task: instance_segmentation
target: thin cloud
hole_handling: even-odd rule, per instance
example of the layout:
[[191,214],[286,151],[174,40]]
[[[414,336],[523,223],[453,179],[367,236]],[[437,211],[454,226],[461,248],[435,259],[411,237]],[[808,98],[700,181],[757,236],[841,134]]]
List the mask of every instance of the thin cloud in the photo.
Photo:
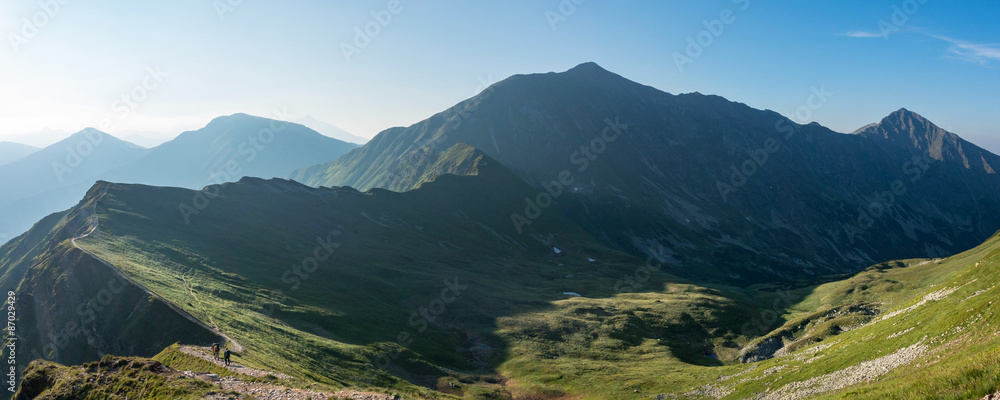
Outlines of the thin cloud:
[[949,54],[955,58],[975,63],[984,66],[989,67],[994,65],[1000,61],[1000,45],[972,43],[943,36],[935,35],[928,35],[934,38],[950,43],[951,45],[948,50]]
[[882,37],[882,34],[878,33],[864,31],[858,30],[853,30],[839,35],[854,38],[871,38]]

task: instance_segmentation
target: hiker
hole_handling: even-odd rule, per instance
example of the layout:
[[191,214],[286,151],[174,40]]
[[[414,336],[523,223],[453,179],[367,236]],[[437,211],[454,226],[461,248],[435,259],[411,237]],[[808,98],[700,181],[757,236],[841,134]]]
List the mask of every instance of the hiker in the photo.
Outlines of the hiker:
[[212,349],[214,356],[214,357],[217,361],[219,358],[219,354],[220,348],[219,344],[213,342]]
[[227,348],[224,353],[224,360],[225,366],[229,366],[230,364],[230,359],[231,351]]

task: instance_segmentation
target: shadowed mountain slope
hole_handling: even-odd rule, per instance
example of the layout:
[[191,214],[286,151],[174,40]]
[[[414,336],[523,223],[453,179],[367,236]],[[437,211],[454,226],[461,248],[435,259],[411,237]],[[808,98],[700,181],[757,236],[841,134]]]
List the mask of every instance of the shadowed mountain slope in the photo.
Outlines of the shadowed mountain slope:
[[[432,164],[436,154],[459,142],[471,145],[498,161],[539,191],[522,199],[521,206],[510,214],[510,225],[522,228],[535,221],[550,199],[569,216],[606,244],[638,255],[653,255],[672,266],[673,273],[695,279],[730,282],[781,280],[854,271],[872,263],[899,258],[948,255],[978,243],[1000,227],[1000,216],[986,210],[1000,208],[1000,178],[987,167],[996,158],[906,112],[871,129],[880,132],[905,127],[912,150],[872,133],[852,135],[839,134],[817,124],[800,125],[772,111],[761,111],[719,97],[697,94],[672,95],[628,80],[588,62],[565,72],[514,76],[491,86],[478,95],[410,127],[386,129],[364,146],[334,161],[297,171],[291,178],[315,186],[379,187],[397,191],[409,190],[426,174],[412,169]],[[818,88],[813,97],[827,96]],[[893,120],[912,121],[894,125]]]

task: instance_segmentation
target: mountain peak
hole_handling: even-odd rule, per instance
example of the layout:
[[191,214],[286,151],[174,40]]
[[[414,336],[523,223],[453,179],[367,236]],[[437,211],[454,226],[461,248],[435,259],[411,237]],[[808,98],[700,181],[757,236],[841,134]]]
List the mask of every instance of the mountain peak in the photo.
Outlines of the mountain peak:
[[87,127],[71,135],[70,137],[85,135],[98,135],[105,136],[109,134],[92,127]]
[[930,142],[934,142],[936,138],[947,136],[952,134],[940,128],[922,116],[905,108],[901,108],[886,116],[878,123],[867,125],[854,132],[864,137],[880,139],[891,142],[903,141],[907,143],[911,143],[918,148],[922,148]]
[[566,71],[568,73],[611,73],[605,69],[594,62],[584,62]]
[[233,114],[220,116],[212,119],[209,123],[210,124],[218,122],[231,121],[248,121],[252,120],[263,119],[263,118],[244,113],[235,113]]
[[88,127],[50,146],[56,148],[61,149],[66,145],[76,146],[82,141],[87,141],[94,145],[107,140],[111,142],[124,144],[138,148],[142,147],[122,140],[116,137],[92,127]]
[[923,125],[929,124],[934,125],[928,120],[919,114],[906,109],[907,108],[901,108],[894,112],[883,118],[883,122],[888,120],[891,121],[907,121]]
[[939,127],[922,116],[905,108],[901,108],[882,119],[879,123],[866,126],[855,132],[859,135],[893,147],[905,149],[911,152],[924,153],[937,160],[949,160],[960,163],[966,168],[975,168],[993,174],[996,156],[961,138],[957,135]]

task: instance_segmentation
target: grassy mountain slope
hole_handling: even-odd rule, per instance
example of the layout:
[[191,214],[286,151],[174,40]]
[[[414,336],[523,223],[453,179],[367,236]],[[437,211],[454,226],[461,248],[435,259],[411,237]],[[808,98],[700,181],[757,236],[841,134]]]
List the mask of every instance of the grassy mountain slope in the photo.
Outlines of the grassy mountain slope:
[[[997,293],[997,280],[1000,276],[1000,235],[996,235],[978,247],[946,259],[909,260],[875,265],[847,279],[798,289],[769,287],[758,288],[762,294],[782,293],[789,298],[804,297],[789,308],[788,323],[768,336],[781,336],[786,349],[796,351],[760,363],[740,378],[750,380],[734,387],[728,398],[743,398],[762,393],[758,398],[897,398],[957,399],[979,398],[997,391],[1000,386],[1000,376],[994,367],[1000,360],[1000,338],[996,334],[1000,318],[993,303]],[[733,385],[735,379],[722,383],[709,383],[720,387]]]
[[[993,305],[1000,276],[1000,234],[978,247],[946,259],[904,260],[875,265],[855,275],[826,282],[754,286],[741,294],[736,290],[706,288],[688,284],[654,280],[632,292],[600,297],[570,297],[497,318],[493,329],[505,347],[504,356],[499,358],[494,377],[464,373],[441,374],[435,382],[425,382],[439,391],[402,387],[403,398],[527,399],[531,398],[630,399],[667,398],[780,399],[923,399],[977,399],[1000,390],[1000,375],[994,367],[1000,360],[1000,338],[996,334],[1000,318]],[[740,346],[770,320],[782,325],[756,339],[757,344],[780,336],[782,348],[765,361],[738,363]]]
[[71,210],[51,215],[38,223],[32,230],[0,247],[0,265],[4,266],[0,279],[0,287],[15,293],[18,315],[18,360],[25,363],[32,359],[41,358],[71,363],[89,361],[108,353],[143,355],[155,354],[173,339],[196,343],[210,343],[218,337],[174,312],[167,303],[123,278],[113,269],[73,246],[72,238],[82,235],[92,228],[94,200],[100,195],[96,189],[83,201]]
[[216,387],[204,381],[196,379],[188,379],[184,374],[165,366],[156,360],[137,358],[117,358],[109,355],[98,361],[87,363],[77,367],[68,367],[46,361],[35,361],[25,371],[25,380],[13,398],[20,400],[39,399],[78,399],[97,400],[120,399],[161,399],[165,400],[188,399],[202,399],[206,396],[220,392]]
[[[346,385],[412,388],[410,382],[433,387],[451,374],[437,367],[463,371],[495,381],[493,366],[505,357],[509,346],[495,328],[495,318],[548,308],[551,301],[566,298],[569,291],[604,298],[616,293],[616,282],[643,264],[631,256],[603,247],[553,209],[551,217],[519,235],[508,223],[507,212],[534,191],[499,165],[468,146],[458,146],[440,156],[448,164],[471,166],[469,176],[444,175],[422,184],[419,189],[401,193],[379,190],[363,193],[347,188],[313,189],[290,181],[250,179],[207,188],[202,191],[112,184],[97,206],[101,229],[78,243],[153,291],[230,336],[243,346],[247,363],[336,387]],[[186,222],[178,207],[202,203],[202,208]],[[645,278],[661,282],[670,276],[653,270]]]
[[[70,304],[58,281],[35,278],[60,274],[52,255],[75,254],[64,238],[78,236],[97,220],[99,229],[75,242],[193,317],[229,335],[240,348],[241,364],[287,374],[331,391],[346,387],[391,389],[409,398],[539,398],[640,399],[658,396],[754,398],[852,397],[856,394],[903,398],[913,392],[906,377],[913,373],[927,377],[914,392],[926,398],[944,391],[962,399],[992,392],[1000,381],[989,368],[997,358],[991,298],[1000,255],[1000,235],[966,253],[943,260],[914,260],[876,265],[860,273],[818,281],[761,285],[746,289],[701,286],[675,277],[654,257],[644,260],[603,246],[554,208],[520,234],[508,224],[508,211],[536,192],[490,157],[461,144],[436,156],[445,171],[461,165],[470,175],[441,175],[401,194],[380,189],[363,193],[349,188],[311,188],[291,181],[248,178],[198,191],[99,182],[78,207],[49,220],[0,250],[7,279],[34,284],[35,302]],[[129,330],[129,322],[116,322],[124,341],[151,333]],[[172,330],[147,321],[164,339],[199,329]],[[155,314],[178,315],[168,306]]]

